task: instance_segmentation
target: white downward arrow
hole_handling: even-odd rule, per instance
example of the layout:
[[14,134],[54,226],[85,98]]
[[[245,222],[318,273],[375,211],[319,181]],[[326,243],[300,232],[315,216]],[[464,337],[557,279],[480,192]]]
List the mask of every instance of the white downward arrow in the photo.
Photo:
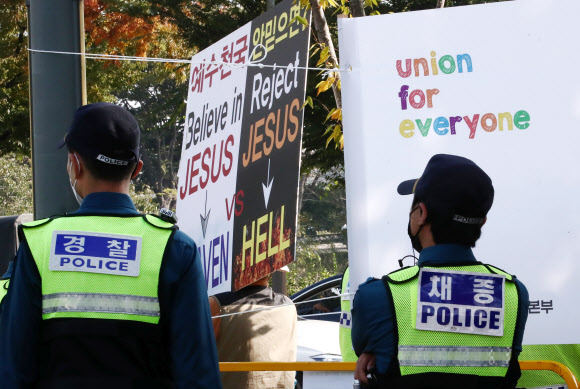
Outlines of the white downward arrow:
[[206,192],[205,211],[205,217],[201,213],[200,215],[202,230],[204,238],[205,238],[208,222],[209,217],[211,210],[207,211],[207,190]]
[[266,184],[262,183],[264,196],[265,203],[266,209],[268,206],[268,204],[274,178],[273,176],[271,180],[270,180],[269,176],[270,168],[270,160],[269,158],[268,165],[268,174]]

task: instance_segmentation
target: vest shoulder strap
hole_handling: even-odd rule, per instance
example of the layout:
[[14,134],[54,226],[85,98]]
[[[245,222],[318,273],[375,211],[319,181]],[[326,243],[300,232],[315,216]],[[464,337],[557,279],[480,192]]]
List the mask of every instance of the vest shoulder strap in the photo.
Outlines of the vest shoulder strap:
[[44,218],[46,219],[42,219],[30,222],[24,223],[19,225],[17,230],[19,241],[26,241],[26,235],[24,234],[24,230],[27,229],[32,229],[36,227],[42,226],[47,224],[53,220],[53,218]]
[[511,281],[513,281],[514,276],[499,268],[488,264],[484,264],[485,267],[493,273],[502,275],[506,276],[506,280]]
[[165,229],[172,229],[177,230],[178,228],[176,225],[166,221],[160,218],[159,216],[150,214],[145,214],[147,215],[142,215],[144,220],[151,225],[158,228]]
[[385,276],[386,280],[390,283],[396,284],[406,282],[418,276],[420,270],[419,266],[409,266],[411,267],[406,267],[392,272]]
[[21,226],[24,228],[32,228],[40,226],[48,223],[52,221],[55,218],[46,218],[44,219],[40,219],[35,221],[24,223]]

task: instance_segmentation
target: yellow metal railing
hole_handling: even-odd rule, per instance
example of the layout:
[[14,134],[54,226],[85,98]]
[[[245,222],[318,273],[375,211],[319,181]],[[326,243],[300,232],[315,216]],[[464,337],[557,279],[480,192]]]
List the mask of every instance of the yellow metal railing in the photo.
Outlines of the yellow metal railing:
[[577,380],[572,371],[567,367],[561,363],[554,361],[520,361],[520,366],[521,370],[549,370],[554,372],[561,376],[564,380],[569,389],[578,389],[579,385]]
[[[220,371],[225,372],[254,371],[355,371],[356,362],[220,362]],[[578,382],[570,369],[561,363],[553,361],[520,361],[520,368],[523,370],[549,370],[555,372],[563,378],[569,389],[580,389]]]
[[220,371],[224,372],[239,371],[355,371],[356,362],[220,362]]

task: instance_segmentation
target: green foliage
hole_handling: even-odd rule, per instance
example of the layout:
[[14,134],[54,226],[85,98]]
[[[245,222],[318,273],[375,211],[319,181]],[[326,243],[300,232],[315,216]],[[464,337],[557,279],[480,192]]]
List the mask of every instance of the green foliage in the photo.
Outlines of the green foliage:
[[28,90],[27,30],[26,8],[22,0],[3,0],[0,10],[0,154],[16,152],[28,153],[30,149],[29,137]]
[[[15,215],[33,212],[32,185],[32,168],[30,158],[26,157],[18,156],[14,154],[7,154],[0,157],[0,215]],[[155,192],[145,185],[138,187],[130,185],[130,195],[134,202],[138,210],[142,213],[152,213],[157,214],[159,210],[159,205],[157,201]],[[64,190],[71,190],[67,188]]]
[[184,98],[187,94],[187,83],[182,83],[166,74],[165,69],[160,69],[160,64],[149,64],[141,71],[141,78],[132,85],[130,89],[124,89],[116,91],[118,101],[132,112],[141,125],[141,147],[144,164],[143,172],[139,177],[138,181],[150,186],[156,193],[161,206],[167,208],[174,208],[176,199],[177,175],[181,151],[180,143],[183,133],[186,104]]
[[343,171],[339,170],[330,175],[324,174],[317,169],[303,178],[305,181],[300,218],[301,234],[304,236],[311,236],[313,232],[319,232],[340,233],[342,228],[346,222],[346,196],[344,187],[341,180],[335,177],[343,177]]
[[316,282],[337,274],[342,274],[346,269],[348,262],[345,254],[337,254],[333,253],[327,254],[319,254],[315,242],[307,239],[300,244],[297,253],[296,261],[289,265],[289,271],[287,274],[287,286],[289,295],[293,294],[310,285]]
[[144,185],[140,189],[133,185],[131,185],[129,194],[139,212],[147,214],[157,214],[160,208],[157,202],[157,197],[154,191],[152,191],[149,187]]
[[343,185],[335,179],[329,178],[335,176],[343,176],[343,172],[339,170],[332,174],[324,173],[316,169],[303,177],[304,182],[302,200],[302,207],[299,218],[299,237],[297,241],[296,261],[289,266],[290,271],[287,276],[289,294],[292,294],[313,283],[334,275],[343,273],[348,263],[348,256],[346,250],[346,236],[343,232],[342,228],[346,221],[345,191]]
[[[310,72],[307,79],[306,96],[307,105],[304,108],[304,126],[303,135],[301,172],[304,176],[314,170],[333,175],[344,186],[344,178],[338,175],[334,174],[334,172],[343,168],[344,158],[342,149],[339,147],[327,146],[327,132],[329,128],[334,132],[334,126],[340,122],[332,119],[332,114],[336,113],[336,105],[333,94],[330,92],[321,93],[317,96],[315,96],[316,85],[320,82],[319,78],[315,77],[316,73]],[[319,58],[311,54],[309,61],[309,67],[316,67]],[[316,53],[317,47],[313,45],[310,53]]]
[[14,154],[7,154],[0,157],[0,215],[16,215],[24,213],[33,213],[32,190],[32,170],[30,158],[25,157],[21,157]]
[[262,0],[258,1],[252,0],[202,0],[185,2],[181,0],[150,0],[150,14],[161,17],[175,25],[179,29],[181,37],[186,41],[189,47],[204,49],[252,20],[266,11],[266,2]]
[[[144,191],[153,191],[156,197],[154,213],[161,207],[175,208],[177,176],[181,148],[180,143],[184,121],[188,74],[188,65],[122,61],[87,61],[88,102],[107,101],[123,105],[137,118],[141,129],[141,156],[144,162],[143,171],[135,181],[137,188]],[[171,58],[186,58],[191,56],[195,50],[186,45],[178,33],[178,29],[161,17],[152,15],[149,2],[145,0],[129,2],[121,0],[94,0],[85,4],[86,21],[89,25],[87,32],[87,51],[101,53],[119,52],[128,55],[144,55]]]
[[[435,8],[437,4],[437,0],[391,0],[387,2],[385,1],[380,2],[378,7],[380,13],[393,13],[413,11],[429,9]],[[461,6],[504,1],[506,0],[445,0],[445,7]]]

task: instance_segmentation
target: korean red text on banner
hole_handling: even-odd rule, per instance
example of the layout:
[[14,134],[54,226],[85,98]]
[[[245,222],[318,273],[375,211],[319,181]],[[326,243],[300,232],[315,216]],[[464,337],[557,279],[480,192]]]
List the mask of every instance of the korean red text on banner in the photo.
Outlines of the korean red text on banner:
[[234,41],[226,43],[222,48],[221,55],[212,54],[210,58],[204,59],[202,63],[194,65],[190,82],[192,92],[197,93],[201,93],[210,88],[219,83],[219,80],[224,80],[232,74],[231,67],[222,63],[243,64],[247,63],[248,49],[248,36],[242,36]]

